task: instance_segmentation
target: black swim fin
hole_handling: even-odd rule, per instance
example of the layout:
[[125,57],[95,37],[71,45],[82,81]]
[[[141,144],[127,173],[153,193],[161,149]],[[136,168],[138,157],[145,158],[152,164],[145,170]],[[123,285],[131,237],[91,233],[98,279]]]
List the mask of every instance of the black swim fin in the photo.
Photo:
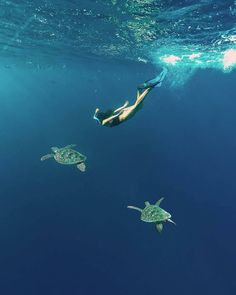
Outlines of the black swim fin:
[[154,78],[150,80],[148,80],[138,86],[139,91],[140,90],[143,90],[149,88],[160,87],[167,73],[167,69],[165,68],[163,68],[163,70],[159,75]]

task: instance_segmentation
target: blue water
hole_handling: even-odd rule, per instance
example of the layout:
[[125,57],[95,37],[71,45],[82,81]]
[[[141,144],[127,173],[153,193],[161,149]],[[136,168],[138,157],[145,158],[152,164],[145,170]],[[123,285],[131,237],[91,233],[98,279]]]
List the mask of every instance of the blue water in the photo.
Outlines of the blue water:
[[[226,71],[218,64],[197,67],[187,63],[167,65],[169,73],[161,88],[154,89],[148,96],[141,111],[130,120],[114,128],[100,127],[92,117],[96,107],[103,109],[121,106],[127,98],[131,102],[135,101],[137,85],[160,72],[163,61],[145,62],[137,59],[137,51],[130,53],[131,44],[126,44],[130,55],[117,54],[111,55],[107,53],[92,55],[92,43],[94,36],[84,40],[83,47],[73,47],[66,38],[72,41],[71,35],[63,35],[55,41],[68,45],[69,51],[63,45],[60,52],[53,42],[33,39],[33,14],[39,7],[38,1],[25,1],[22,6],[16,1],[1,1],[2,12],[1,19],[12,31],[4,30],[10,41],[3,44],[0,68],[0,133],[1,139],[0,234],[0,294],[9,295],[120,294],[150,295],[155,294],[234,295],[236,291],[235,272],[236,259],[235,255],[236,243],[235,229],[236,219],[236,139],[235,135],[236,117],[235,87],[236,73],[232,67]],[[165,224],[162,234],[158,234],[154,225],[139,221],[139,212],[127,210],[127,204],[142,207],[147,200],[153,203],[164,196],[162,207],[172,214],[172,218],[178,225]],[[87,157],[87,171],[83,174],[74,166],[61,166],[52,159],[41,163],[40,157],[50,152],[50,146],[64,146],[72,143],[77,144],[77,149]],[[44,14],[49,15],[57,10],[57,17],[75,15],[74,6],[100,13],[105,2],[90,1],[86,2],[68,1],[68,6],[57,1],[43,1]],[[186,13],[201,8],[193,6],[191,11],[186,2],[166,1],[168,18]],[[144,8],[146,23],[150,7],[155,1],[149,0],[142,8],[139,1],[129,1],[136,10]],[[122,16],[126,22],[133,16],[130,6],[125,15],[117,9],[117,19]],[[147,59],[154,53],[151,41],[149,53],[146,46],[141,51],[147,54],[141,58]],[[106,30],[108,26],[102,23],[94,32],[90,26],[91,34],[96,33],[100,36],[101,28]],[[236,48],[234,41],[217,52]],[[109,38],[103,34],[102,44],[113,44]],[[23,24],[20,31],[14,30],[16,20]],[[91,14],[83,12],[83,17],[88,16],[88,24],[92,27]],[[176,55],[176,51],[162,49],[165,54]],[[21,47],[16,48],[14,43],[22,37]],[[54,28],[44,20],[45,30]],[[210,9],[210,1],[199,1],[204,4]],[[111,1],[114,7],[121,5],[115,1]],[[139,28],[132,27],[135,33],[140,33]],[[234,29],[229,27],[228,21],[225,31]],[[11,18],[16,11],[19,17]],[[74,29],[79,31],[78,26],[74,23]],[[215,1],[220,6],[224,1]],[[176,82],[171,83],[171,76]]]

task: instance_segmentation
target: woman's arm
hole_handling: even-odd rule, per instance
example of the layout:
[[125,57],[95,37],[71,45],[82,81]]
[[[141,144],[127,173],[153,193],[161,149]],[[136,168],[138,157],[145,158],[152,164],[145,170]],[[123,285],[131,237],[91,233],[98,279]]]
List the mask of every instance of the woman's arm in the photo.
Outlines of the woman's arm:
[[102,125],[104,125],[108,122],[119,116],[122,112],[121,110],[120,112],[119,112],[116,114],[102,121]]
[[114,113],[122,111],[125,107],[126,108],[129,103],[129,101],[126,101],[124,105],[121,107],[115,110]]
[[129,103],[127,100],[124,105],[121,107],[115,110],[114,111],[114,115],[111,116],[106,119],[105,118],[102,122],[102,125],[104,125],[108,122],[119,116],[120,116],[120,115],[127,106]]

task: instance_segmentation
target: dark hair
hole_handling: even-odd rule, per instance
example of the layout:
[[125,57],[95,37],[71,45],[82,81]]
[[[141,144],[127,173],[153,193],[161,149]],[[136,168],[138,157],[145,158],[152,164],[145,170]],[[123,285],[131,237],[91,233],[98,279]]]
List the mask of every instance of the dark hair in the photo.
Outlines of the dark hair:
[[100,121],[104,121],[102,120],[106,119],[111,116],[114,112],[114,110],[110,109],[105,112],[98,111],[96,115],[96,116]]

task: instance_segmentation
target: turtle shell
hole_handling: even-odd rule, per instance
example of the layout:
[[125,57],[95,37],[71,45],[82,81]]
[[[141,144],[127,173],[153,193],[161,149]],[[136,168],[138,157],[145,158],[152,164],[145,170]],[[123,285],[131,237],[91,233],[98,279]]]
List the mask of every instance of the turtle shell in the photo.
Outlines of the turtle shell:
[[54,157],[57,162],[61,164],[65,164],[70,165],[77,164],[85,161],[87,157],[81,154],[77,151],[74,150],[70,148],[61,148],[55,153]]
[[171,216],[168,212],[167,212],[158,206],[152,205],[150,205],[146,207],[142,210],[141,219],[142,221],[147,222],[161,222],[166,220],[172,217]]

